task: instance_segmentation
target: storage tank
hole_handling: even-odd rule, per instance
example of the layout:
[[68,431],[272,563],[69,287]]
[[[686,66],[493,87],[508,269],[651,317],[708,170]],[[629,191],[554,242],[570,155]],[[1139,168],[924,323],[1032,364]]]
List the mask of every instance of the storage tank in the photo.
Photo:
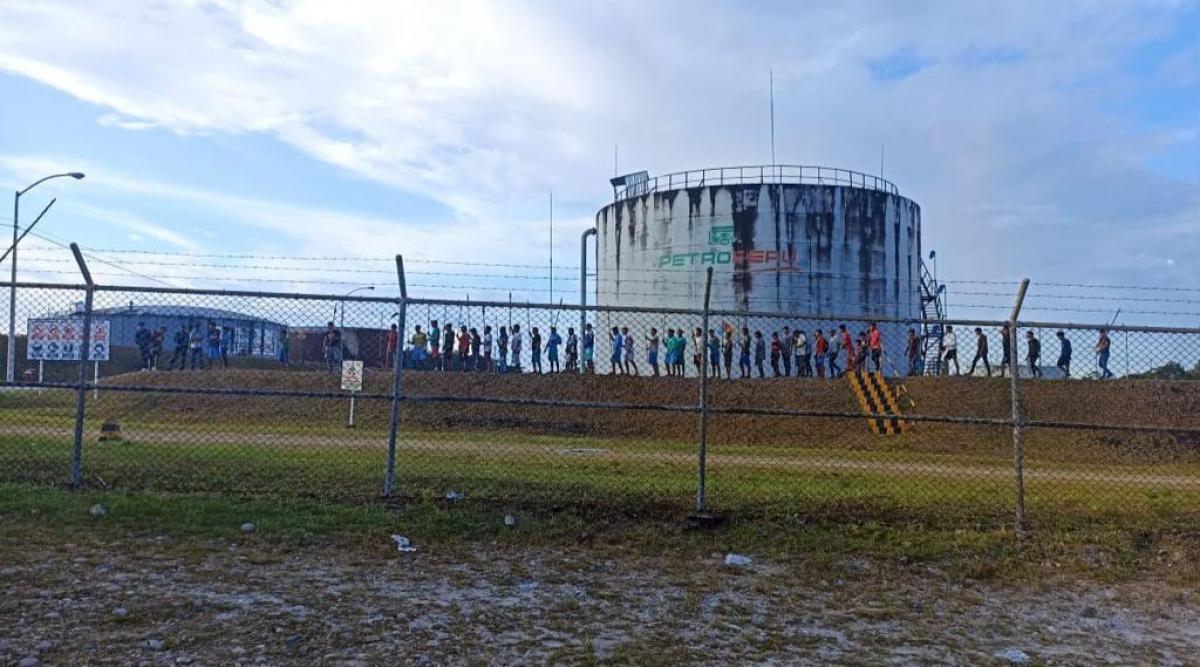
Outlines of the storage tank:
[[[834,319],[840,317],[920,318],[920,206],[899,194],[895,185],[881,178],[853,171],[823,167],[775,165],[706,169],[650,178],[644,171],[613,179],[614,201],[597,212],[597,300],[598,304],[658,307],[698,307],[702,302],[706,269],[713,266],[712,308],[720,310],[784,312],[799,315],[819,314]],[[899,324],[888,326],[889,354],[895,359],[903,345],[904,330]]]

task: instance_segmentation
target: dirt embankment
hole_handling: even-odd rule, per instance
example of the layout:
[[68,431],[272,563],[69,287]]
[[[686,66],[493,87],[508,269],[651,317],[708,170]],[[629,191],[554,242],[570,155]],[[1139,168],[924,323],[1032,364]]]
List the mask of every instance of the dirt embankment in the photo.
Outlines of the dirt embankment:
[[[885,438],[871,434],[863,418],[712,415],[708,426],[713,446],[744,444],[762,446],[900,450],[1009,456],[1012,432],[1008,427],[915,422],[904,436]],[[695,413],[499,404],[473,404],[413,401],[403,404],[404,424],[425,429],[463,429],[690,441],[696,439],[697,419]],[[1200,383],[1064,381],[1022,382],[1022,401],[1027,419],[1138,425],[1200,429]],[[405,393],[413,397],[558,399],[585,402],[613,402],[643,406],[695,406],[699,394],[696,379],[557,375],[531,376],[412,372],[404,375]],[[345,418],[345,399],[165,394],[146,392],[103,391],[91,414],[104,418],[220,422],[275,424],[327,424]],[[1028,453],[1033,457],[1100,462],[1200,462],[1200,441],[1186,434],[1133,434],[1108,431],[1031,429],[1028,433]],[[856,414],[859,409],[846,381],[769,379],[710,382],[710,404],[717,407],[770,408]],[[1007,418],[1011,413],[1009,381],[998,378],[913,378],[904,383],[912,402],[902,402],[908,414]],[[113,386],[150,385],[154,386],[321,391],[340,392],[339,378],[326,373],[235,370],[188,373],[129,374],[106,379]],[[358,422],[363,429],[387,427],[390,402],[363,398],[357,404]],[[364,393],[387,395],[393,379],[389,373],[367,372]]]

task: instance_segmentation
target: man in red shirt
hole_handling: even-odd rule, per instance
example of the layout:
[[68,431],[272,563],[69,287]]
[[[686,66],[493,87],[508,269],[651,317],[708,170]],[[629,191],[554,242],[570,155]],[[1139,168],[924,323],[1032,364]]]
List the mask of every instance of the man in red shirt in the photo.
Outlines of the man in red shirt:
[[386,367],[394,367],[396,355],[398,347],[398,328],[396,324],[392,324],[388,333],[386,343],[386,352],[385,361]]
[[859,370],[855,366],[855,347],[851,336],[844,324],[839,326],[840,332],[843,343],[843,348],[845,349],[847,362],[846,367],[848,371],[853,372]]
[[882,351],[881,334],[876,323],[871,323],[869,329],[869,348],[870,356],[876,372],[880,372],[881,368]]
[[814,360],[818,378],[824,379],[825,375],[825,369],[826,355],[828,351],[828,342],[821,329],[817,329],[815,333],[815,345],[814,343],[815,355]]

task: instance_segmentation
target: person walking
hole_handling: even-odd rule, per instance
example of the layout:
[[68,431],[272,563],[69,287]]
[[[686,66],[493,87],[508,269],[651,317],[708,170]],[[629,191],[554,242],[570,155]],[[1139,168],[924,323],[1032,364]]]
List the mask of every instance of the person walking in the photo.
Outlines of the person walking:
[[917,376],[919,373],[919,363],[921,358],[920,339],[917,335],[914,329],[910,327],[907,332],[906,352],[906,356],[908,363],[908,377]]
[[1100,373],[1100,379],[1108,379],[1114,377],[1114,374],[1109,370],[1108,365],[1110,355],[1111,341],[1107,330],[1102,328],[1099,332],[1099,337],[1095,346],[1095,350],[1097,354],[1097,363]]
[[831,378],[841,377],[843,370],[839,365],[838,360],[844,346],[844,340],[842,334],[845,333],[845,325],[841,323],[837,331],[831,332],[830,339],[830,348],[828,352],[828,360],[830,375]]
[[[840,326],[840,334],[845,352],[846,356],[846,368],[850,370],[857,370],[855,367],[855,358],[856,352],[853,338],[844,324]],[[842,372],[844,376],[845,371]]]
[[991,371],[988,350],[988,340],[981,327],[975,327],[976,346],[976,350],[968,375],[974,376],[977,363],[982,361],[986,372],[987,377],[991,378]]
[[773,377],[780,377],[780,359],[782,348],[778,332],[772,332],[770,347],[770,362],[773,373]]
[[229,367],[228,353],[234,348],[235,340],[235,328],[231,326],[225,326],[221,328],[220,354],[223,368],[226,369]]
[[429,339],[428,335],[423,331],[420,325],[414,326],[414,332],[410,340],[410,360],[411,364],[414,369],[423,369],[428,358],[429,353],[428,349]]
[[506,326],[500,326],[497,340],[499,359],[499,372],[503,374],[508,372],[509,338]]
[[660,376],[659,367],[659,354],[660,342],[657,328],[651,327],[650,332],[646,339],[647,347],[647,361],[652,370],[655,377]]
[[[826,360],[829,348],[829,343],[821,329],[816,329],[814,333],[814,355],[815,369],[818,379],[824,379],[826,372]],[[833,377],[833,372],[830,368],[830,376]]]
[[867,362],[869,354],[869,350],[868,337],[865,332],[861,332],[856,343],[854,368],[857,373],[867,373]]
[[1027,332],[1027,360],[1032,377],[1037,378],[1043,377],[1044,374],[1039,365],[1041,342],[1035,337],[1034,332],[1031,330]]
[[999,368],[999,373],[1000,377],[1005,377],[1006,369],[1011,369],[1012,365],[1010,363],[1012,348],[1011,331],[1007,323],[1001,326],[1002,359]]
[[547,357],[551,374],[561,372],[559,361],[559,348],[563,343],[563,338],[559,335],[555,326],[551,326],[547,341]]
[[743,327],[739,341],[739,364],[740,378],[745,379],[751,377],[751,352],[752,338],[748,327]]
[[961,375],[957,354],[957,337],[953,330],[952,325],[947,325],[943,337],[941,349],[941,362],[945,369],[946,374],[949,374],[950,365],[952,361],[955,371],[955,375]]
[[1063,374],[1064,378],[1070,378],[1070,367],[1072,356],[1072,346],[1070,341],[1065,335],[1065,331],[1059,330],[1056,335],[1060,342],[1060,353],[1057,361],[1056,366]]
[[676,375],[679,377],[686,377],[686,352],[688,341],[683,328],[676,328],[676,343],[677,347],[676,358]]
[[542,363],[542,337],[537,326],[530,329],[530,347],[531,371],[535,374],[542,374],[543,370]]

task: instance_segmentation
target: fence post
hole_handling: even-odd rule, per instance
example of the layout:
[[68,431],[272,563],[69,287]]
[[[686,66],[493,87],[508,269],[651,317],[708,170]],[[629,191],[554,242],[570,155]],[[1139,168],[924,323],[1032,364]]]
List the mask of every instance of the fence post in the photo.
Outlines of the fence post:
[[709,356],[706,349],[709,324],[710,299],[713,268],[709,266],[706,273],[706,279],[702,315],[702,348],[696,351],[701,355],[701,372],[699,396],[699,433],[698,456],[698,481],[696,501],[696,512],[704,512],[706,508],[706,493],[707,471],[706,460],[707,450],[708,392],[708,379],[709,373],[708,362]]
[[398,333],[397,350],[394,361],[394,377],[392,391],[387,460],[384,489],[384,497],[390,497],[393,493],[394,487],[395,465],[400,406],[402,398],[403,340],[406,334],[406,320],[407,298],[406,282],[402,255],[396,255],[396,266],[400,296],[398,304]]
[[87,287],[85,297],[83,325],[76,393],[76,409],[72,460],[69,485],[72,490],[77,490],[82,484],[82,449],[86,407],[86,399],[88,362],[91,345],[91,329],[95,284],[78,245],[71,242],[70,247]]
[[1016,490],[1016,531],[1019,537],[1023,538],[1027,535],[1028,525],[1024,501],[1022,422],[1019,395],[1019,384],[1018,379],[1020,366],[1018,350],[1019,340],[1017,329],[1018,318],[1030,280],[1026,278],[1021,282],[1009,320],[1010,343],[1008,352],[1011,382],[1011,398],[1014,451],[1014,465]]

